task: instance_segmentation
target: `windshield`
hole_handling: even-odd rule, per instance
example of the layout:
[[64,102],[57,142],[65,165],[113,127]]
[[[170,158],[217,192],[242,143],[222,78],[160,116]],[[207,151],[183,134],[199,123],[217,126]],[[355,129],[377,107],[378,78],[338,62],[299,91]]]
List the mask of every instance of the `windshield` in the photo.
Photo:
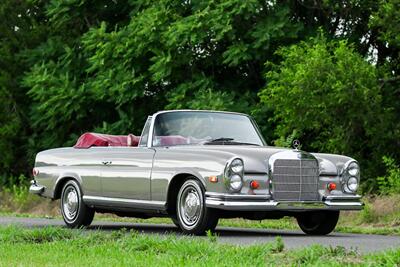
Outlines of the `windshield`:
[[196,145],[194,144],[213,145],[265,145],[257,130],[256,126],[248,116],[238,114],[211,112],[206,112],[180,111],[178,112],[172,112],[162,113],[157,116],[154,126],[153,146]]

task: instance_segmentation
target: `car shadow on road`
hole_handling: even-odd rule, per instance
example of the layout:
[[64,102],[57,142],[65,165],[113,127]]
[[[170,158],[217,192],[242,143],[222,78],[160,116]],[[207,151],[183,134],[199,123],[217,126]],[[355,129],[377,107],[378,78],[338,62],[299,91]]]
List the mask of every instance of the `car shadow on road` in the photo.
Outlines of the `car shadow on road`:
[[[160,234],[164,234],[185,235],[177,227],[173,225],[161,224],[158,225],[154,224],[122,224],[97,224],[93,225],[88,228],[90,230],[113,231],[125,229],[129,231],[132,230],[142,233]],[[279,236],[296,237],[296,236],[303,237],[307,235],[299,231],[288,230],[266,229],[237,228],[229,227],[217,227],[215,232],[218,236],[225,237],[246,237],[257,236],[272,237]],[[333,233],[328,236],[339,236],[335,233]],[[344,236],[341,233],[340,236]]]

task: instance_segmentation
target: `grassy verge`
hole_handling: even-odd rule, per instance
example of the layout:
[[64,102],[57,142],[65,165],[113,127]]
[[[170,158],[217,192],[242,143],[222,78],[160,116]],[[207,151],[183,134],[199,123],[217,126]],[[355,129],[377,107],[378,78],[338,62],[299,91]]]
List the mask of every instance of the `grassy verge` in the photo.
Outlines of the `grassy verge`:
[[28,214],[40,216],[54,216],[59,213],[58,206],[58,202],[43,198],[29,193],[28,186],[14,186],[10,188],[0,188],[0,212],[3,213],[24,214]]
[[274,242],[260,245],[242,246],[222,244],[216,242],[219,237],[208,235],[207,239],[196,239],[189,237],[143,235],[133,231],[128,232],[123,230],[106,233],[97,231],[87,232],[57,228],[26,229],[15,227],[0,227],[0,266],[139,266],[268,266],[289,265],[340,266],[344,264],[373,266],[380,265],[386,265],[395,266],[400,263],[400,249],[374,254],[360,255],[356,252],[339,247],[329,247],[313,246],[299,250],[286,250],[280,236]]
[[[363,211],[357,212],[342,212],[336,231],[339,232],[373,234],[389,234],[400,235],[400,195],[387,196],[365,197],[363,200],[366,205]],[[21,188],[15,188],[11,190],[0,192],[0,215],[6,215],[30,217],[54,217],[59,218],[58,201],[52,201],[35,196],[28,193],[27,189]],[[280,220],[273,220],[253,221],[241,219],[221,219],[218,226],[270,229],[288,229],[297,230],[299,229],[294,218],[284,218]],[[135,223],[154,223],[159,224],[166,223],[170,224],[171,220],[167,218],[137,219],[135,218],[121,218],[108,214],[97,214],[95,219],[104,220],[111,220]]]

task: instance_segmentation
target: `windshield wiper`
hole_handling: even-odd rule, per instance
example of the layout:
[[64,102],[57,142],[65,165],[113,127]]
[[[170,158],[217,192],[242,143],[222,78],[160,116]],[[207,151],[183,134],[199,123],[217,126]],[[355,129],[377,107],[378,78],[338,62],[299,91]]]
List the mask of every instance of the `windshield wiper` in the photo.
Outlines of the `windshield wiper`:
[[260,145],[252,143],[250,143],[234,141],[234,138],[230,138],[222,137],[220,138],[218,138],[210,140],[204,143],[205,144],[221,143],[224,144],[226,143],[234,145],[251,145],[260,146]]
[[218,138],[207,141],[207,143],[216,142],[227,142],[235,140],[233,139],[235,138],[231,138],[221,137],[222,138]]

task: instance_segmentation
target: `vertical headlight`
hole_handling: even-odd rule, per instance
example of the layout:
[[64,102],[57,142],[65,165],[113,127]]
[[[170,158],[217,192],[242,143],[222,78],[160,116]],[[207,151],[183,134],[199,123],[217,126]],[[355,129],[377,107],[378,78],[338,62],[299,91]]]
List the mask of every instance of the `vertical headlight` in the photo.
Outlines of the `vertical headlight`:
[[238,159],[234,159],[231,163],[231,167],[230,167],[231,169],[234,173],[238,173],[239,174],[243,172],[244,166],[243,162],[242,160],[237,158]]
[[239,191],[242,187],[243,184],[242,179],[239,175],[236,174],[234,175],[230,178],[230,187],[232,191]]
[[358,188],[359,184],[360,174],[360,168],[357,162],[353,160],[351,160],[346,163],[342,172],[342,178],[341,176],[342,182],[342,188],[345,193],[355,193]]
[[348,188],[351,192],[355,192],[357,190],[358,186],[358,182],[357,178],[353,177],[350,177],[347,182],[347,190]]
[[356,176],[358,175],[360,171],[359,169],[359,165],[355,162],[354,161],[350,163],[347,168],[348,173],[352,176]]
[[232,192],[236,192],[240,191],[243,185],[244,166],[243,161],[242,159],[238,158],[234,158],[227,162],[225,169],[224,176],[224,182],[228,190]]

